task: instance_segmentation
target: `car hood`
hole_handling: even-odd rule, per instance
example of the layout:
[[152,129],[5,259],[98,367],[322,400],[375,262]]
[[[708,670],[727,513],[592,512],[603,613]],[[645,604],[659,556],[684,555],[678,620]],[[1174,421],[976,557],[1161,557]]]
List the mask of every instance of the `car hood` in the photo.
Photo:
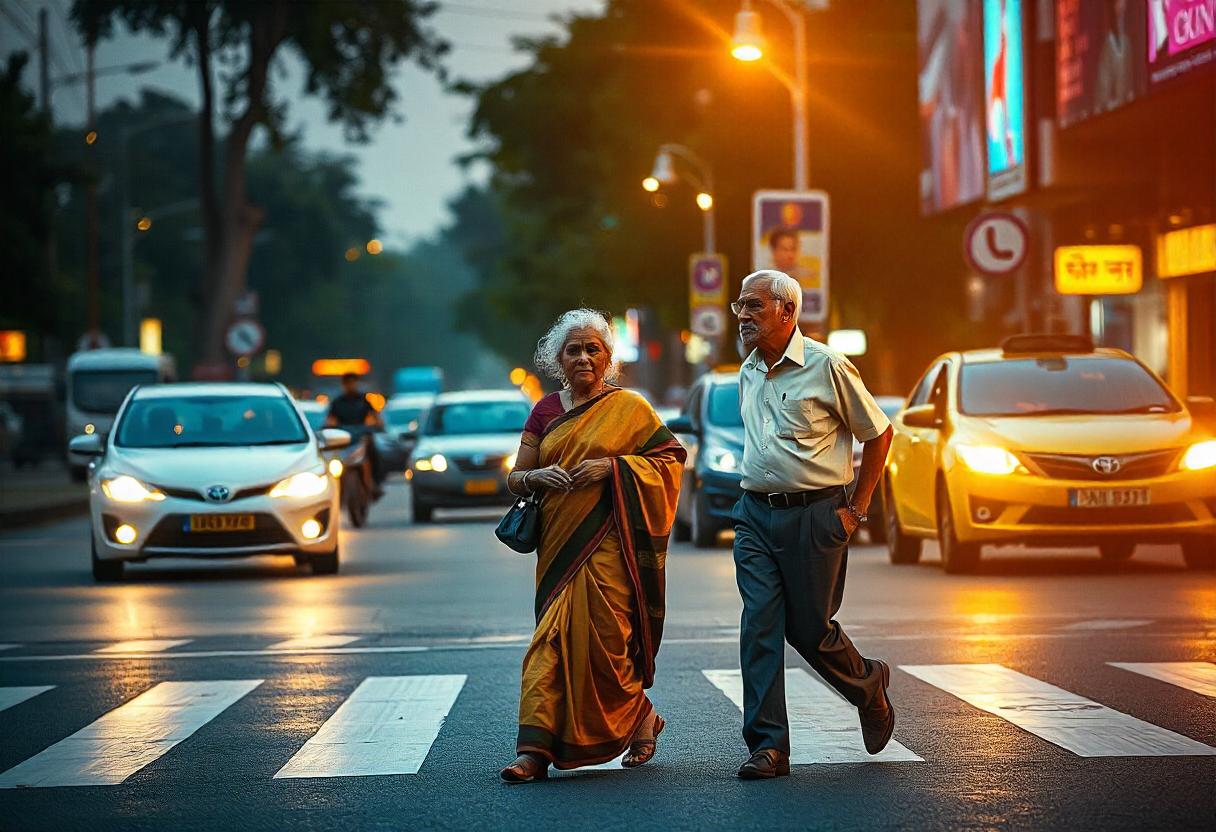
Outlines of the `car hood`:
[[507,455],[518,450],[521,437],[516,432],[507,434],[480,434],[441,436],[429,435],[421,437],[414,449],[415,459],[437,453],[447,454],[498,454]]
[[724,427],[709,425],[704,436],[707,442],[741,452],[744,444],[744,431],[742,427]]
[[159,486],[200,489],[217,484],[236,489],[273,483],[290,475],[320,465],[319,455],[310,442],[299,445],[161,449],[117,449],[104,467]]
[[1199,439],[1193,433],[1192,419],[1186,412],[1174,413],[1109,415],[1085,414],[1036,417],[1032,416],[996,418],[960,416],[958,436],[964,440],[994,443],[1013,450],[1068,454],[1104,454],[1133,453],[1181,447]]

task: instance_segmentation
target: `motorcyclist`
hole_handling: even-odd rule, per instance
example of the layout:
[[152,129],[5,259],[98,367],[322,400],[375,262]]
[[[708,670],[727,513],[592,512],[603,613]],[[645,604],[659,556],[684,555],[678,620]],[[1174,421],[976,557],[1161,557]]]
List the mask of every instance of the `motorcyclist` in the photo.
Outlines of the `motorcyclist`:
[[[383,429],[384,424],[380,414],[360,389],[360,377],[357,373],[347,372],[341,378],[342,394],[332,399],[325,422],[325,426],[352,429],[358,439],[359,434],[365,435],[369,429]],[[383,486],[384,474],[375,442],[368,436],[366,446],[374,494],[377,499],[383,495]]]

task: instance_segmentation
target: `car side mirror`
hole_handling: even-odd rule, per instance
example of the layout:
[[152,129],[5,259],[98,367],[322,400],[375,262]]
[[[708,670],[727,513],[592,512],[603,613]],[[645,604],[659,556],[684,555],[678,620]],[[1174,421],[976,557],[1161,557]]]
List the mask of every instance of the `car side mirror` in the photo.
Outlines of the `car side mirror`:
[[682,414],[668,421],[667,426],[670,431],[675,434],[695,434],[696,432],[690,418],[686,415]]
[[1216,431],[1216,399],[1209,396],[1189,396],[1185,402],[1195,422],[1203,425],[1212,430]]
[[70,453],[81,456],[98,456],[102,454],[103,450],[102,438],[96,434],[82,434],[72,438],[69,443],[69,449]]
[[344,448],[350,445],[352,441],[352,437],[351,433],[345,430],[336,428],[325,428],[320,431],[319,443],[322,450],[332,450]]
[[902,412],[899,417],[905,426],[926,429],[936,429],[942,427],[938,418],[936,407],[931,404],[913,406]]

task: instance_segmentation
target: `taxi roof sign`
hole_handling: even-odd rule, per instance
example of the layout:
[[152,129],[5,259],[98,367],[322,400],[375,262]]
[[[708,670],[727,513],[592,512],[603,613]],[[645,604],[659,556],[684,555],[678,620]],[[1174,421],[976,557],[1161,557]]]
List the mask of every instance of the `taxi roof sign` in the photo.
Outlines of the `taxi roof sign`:
[[1047,353],[1092,353],[1095,349],[1095,344],[1090,336],[1082,334],[1062,334],[1030,333],[1011,336],[1003,340],[1000,345],[1002,352],[1007,355],[1014,354]]
[[331,358],[329,359],[317,359],[312,364],[312,374],[316,376],[342,376],[350,372],[360,376],[369,374],[371,370],[370,362],[363,358]]

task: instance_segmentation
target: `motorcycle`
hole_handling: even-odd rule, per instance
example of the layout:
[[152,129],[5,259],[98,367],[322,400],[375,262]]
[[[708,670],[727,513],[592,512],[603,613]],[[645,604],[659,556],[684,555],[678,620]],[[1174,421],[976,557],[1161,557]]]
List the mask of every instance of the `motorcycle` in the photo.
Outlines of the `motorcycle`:
[[353,442],[337,457],[343,465],[340,481],[342,505],[352,526],[360,528],[366,524],[371,505],[381,496],[376,485],[370,448],[373,438],[369,429],[361,426],[342,426],[353,434]]

